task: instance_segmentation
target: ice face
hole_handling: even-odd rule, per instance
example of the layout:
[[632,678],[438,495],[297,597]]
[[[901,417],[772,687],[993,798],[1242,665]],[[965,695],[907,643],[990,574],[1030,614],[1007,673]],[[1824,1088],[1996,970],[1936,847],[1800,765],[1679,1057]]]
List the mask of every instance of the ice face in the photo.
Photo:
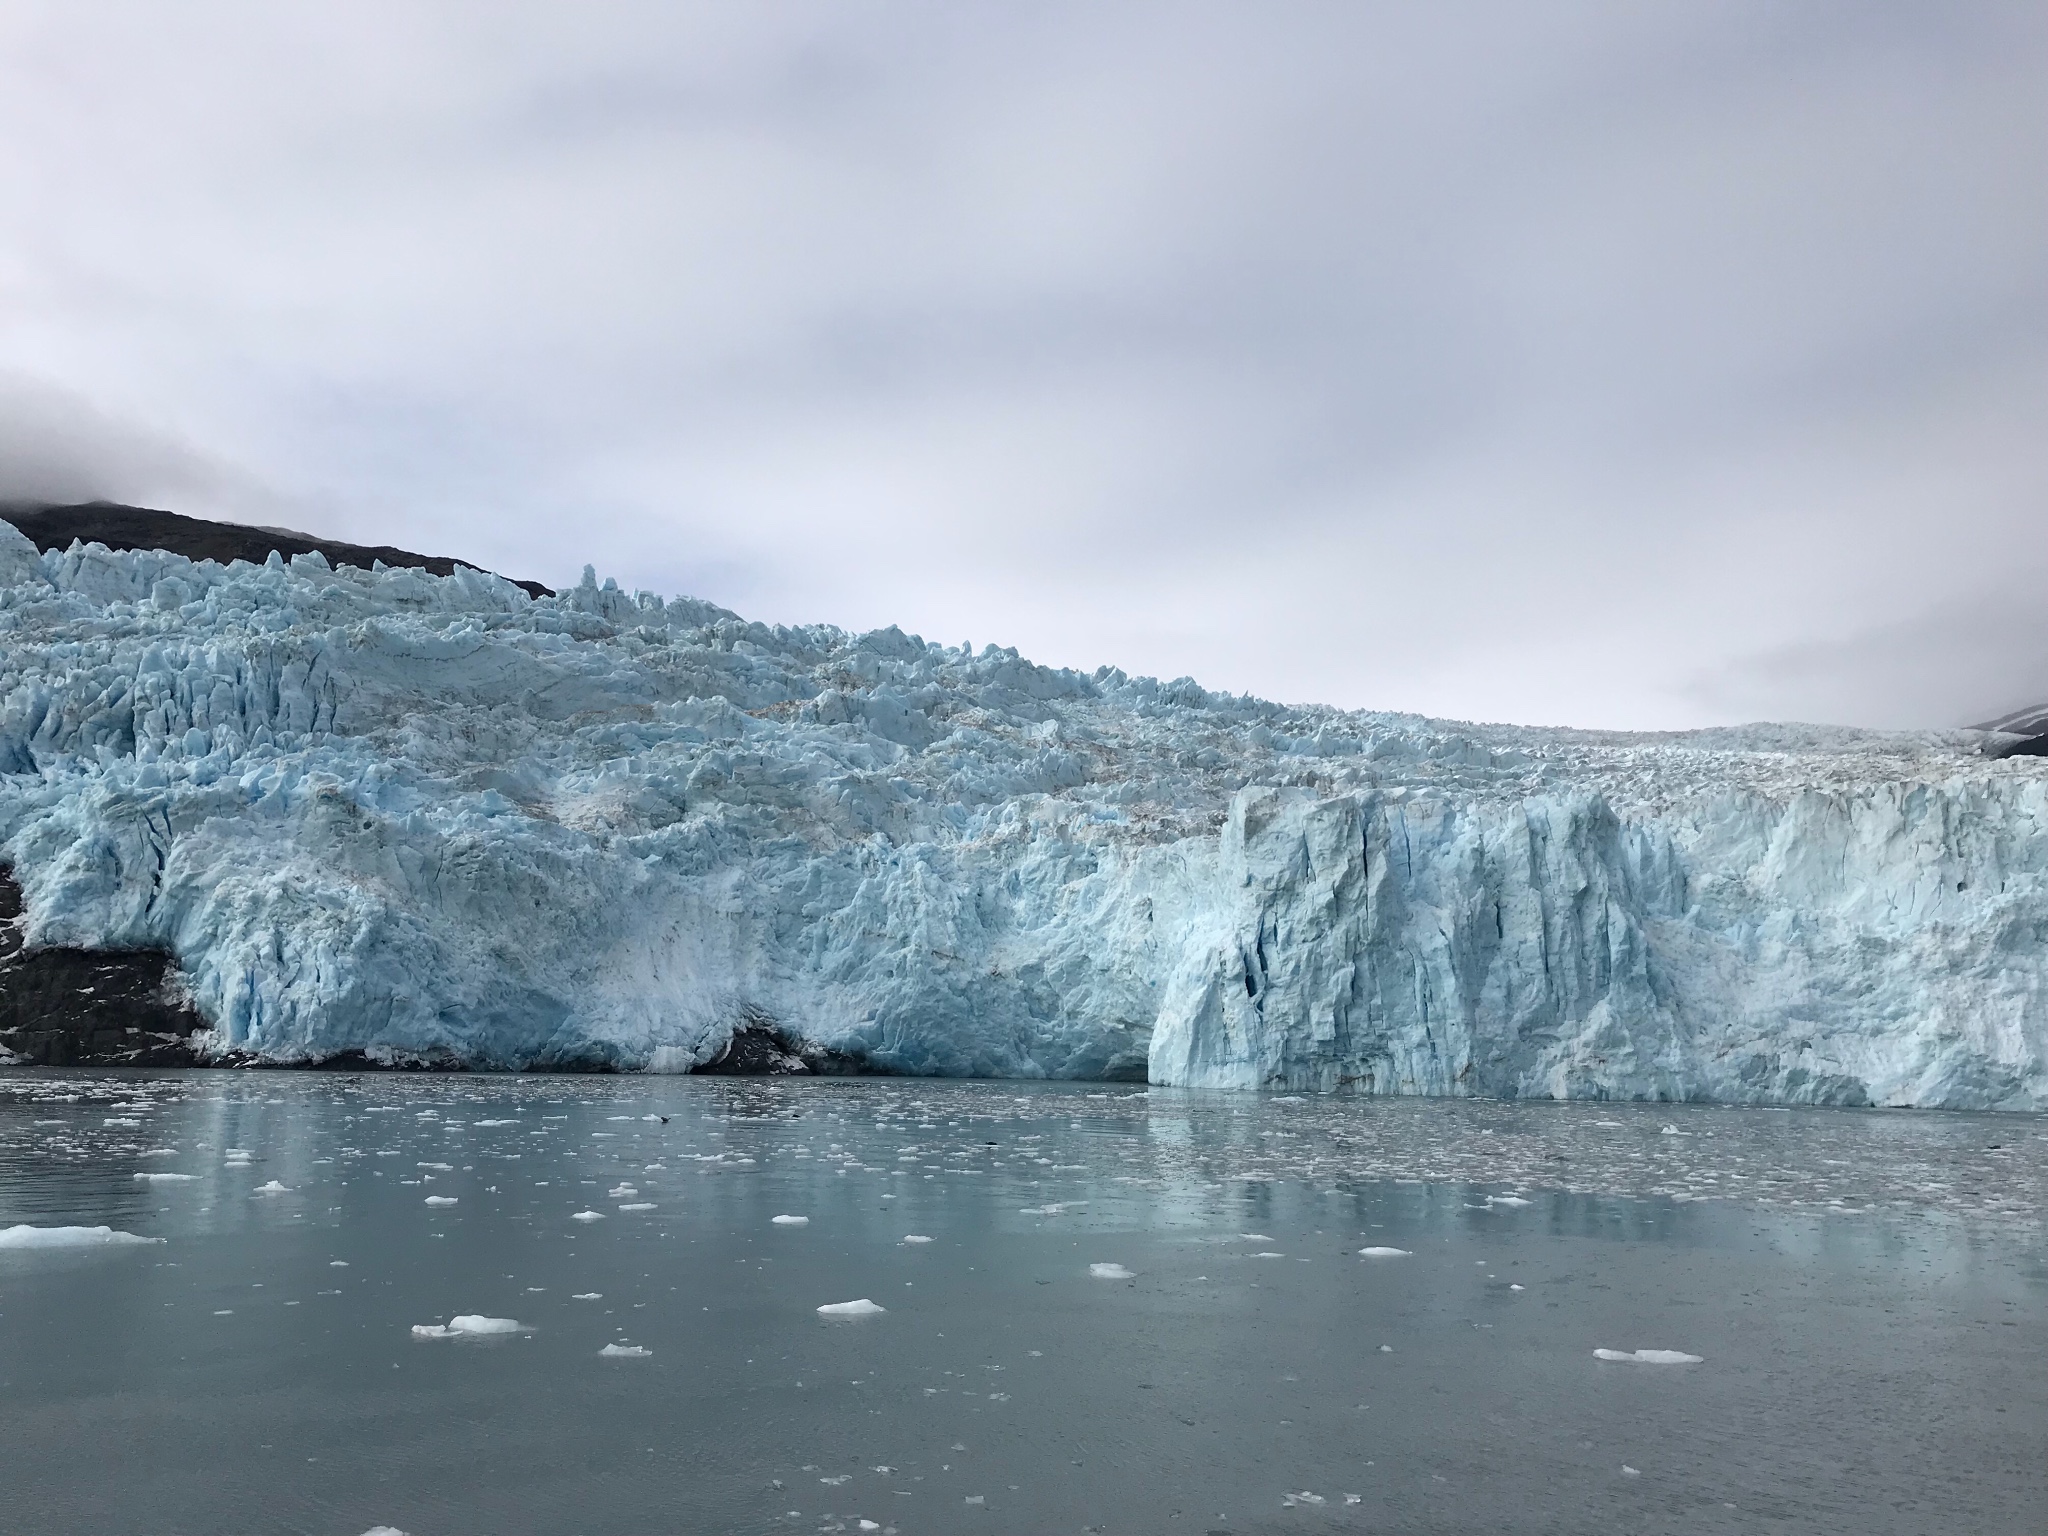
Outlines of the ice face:
[[1791,726],[1650,736],[1487,727],[1274,704],[1151,679],[1041,668],[1006,649],[943,648],[900,633],[754,625],[709,604],[584,585],[539,601],[492,575],[332,569],[311,556],[262,567],[82,546],[46,555],[0,524],[0,855],[23,886],[28,943],[170,950],[216,1054],[305,1061],[348,1051],[515,1067],[569,1062],[677,1072],[718,1057],[745,1025],[887,1070],[1333,1091],[2024,1107],[2048,1106],[2048,759],[1982,757],[1971,733],[1891,735]]

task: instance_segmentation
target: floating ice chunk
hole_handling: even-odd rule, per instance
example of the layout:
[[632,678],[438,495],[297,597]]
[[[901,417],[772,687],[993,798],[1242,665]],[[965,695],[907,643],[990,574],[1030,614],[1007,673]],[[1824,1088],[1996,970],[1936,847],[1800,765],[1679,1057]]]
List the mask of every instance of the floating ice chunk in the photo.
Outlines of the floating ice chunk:
[[905,1244],[929,1244],[935,1239],[926,1235],[911,1234],[905,1236],[900,1240]]
[[1282,1504],[1286,1507],[1296,1507],[1297,1505],[1318,1506],[1327,1502],[1323,1496],[1305,1490],[1284,1495]]
[[634,1202],[619,1205],[618,1209],[623,1212],[642,1212],[657,1209],[657,1202]]
[[1509,1290],[1519,1292],[1525,1289],[1523,1286],[1517,1283],[1510,1283]]
[[1611,1128],[1624,1128],[1624,1122],[1609,1120],[1595,1120],[1594,1125],[1598,1127]]
[[125,1117],[108,1117],[103,1120],[103,1126],[126,1127],[139,1127],[142,1123],[140,1119]]
[[274,1179],[256,1188],[252,1193],[256,1195],[275,1195],[293,1192],[279,1181]]
[[425,1197],[424,1203],[429,1206],[442,1207],[453,1206],[459,1203],[459,1197],[437,1195]]
[[800,1226],[808,1224],[809,1217],[786,1214],[779,1214],[771,1218],[771,1224],[785,1226]]
[[1275,1240],[1268,1235],[1262,1234],[1247,1233],[1238,1235],[1240,1240],[1269,1243]]
[[838,1317],[865,1317],[884,1313],[886,1309],[866,1298],[845,1302],[821,1305],[816,1310],[821,1316]]
[[603,1214],[591,1210],[585,1210],[571,1214],[570,1219],[586,1223],[603,1219]]
[[1358,1251],[1361,1256],[1376,1258],[1386,1258],[1404,1256],[1412,1256],[1412,1251],[1389,1246],[1373,1245],[1362,1248]]
[[1362,1503],[1362,1495],[1356,1494],[1348,1493],[1344,1495],[1345,1504],[1350,1505],[1357,1505]]
[[143,1172],[132,1175],[135,1180],[146,1182],[182,1182],[195,1181],[199,1175],[170,1172]]
[[416,1163],[418,1167],[442,1172],[453,1171],[452,1165],[442,1162],[423,1162]]
[[334,1260],[336,1261],[329,1261],[329,1267],[350,1267],[349,1261]]
[[1089,1274],[1096,1279],[1121,1280],[1135,1278],[1135,1273],[1120,1263],[1110,1262],[1098,1262],[1089,1264]]
[[609,1198],[629,1198],[635,1196],[639,1193],[636,1187],[623,1183],[608,1191]]
[[1683,1134],[1676,1125],[1667,1123],[1660,1128],[1660,1135],[1675,1136]]
[[1532,1202],[1525,1198],[1511,1195],[1504,1196],[1493,1196],[1488,1198],[1488,1204],[1492,1206],[1515,1207],[1528,1207]]
[[224,1157],[232,1159],[246,1159],[252,1157],[253,1153],[248,1149],[226,1148],[223,1153]]
[[163,1243],[163,1238],[142,1236],[104,1226],[39,1227],[24,1224],[0,1229],[0,1250],[71,1248]]
[[406,1533],[394,1527],[381,1525],[364,1532],[362,1536],[408,1536]]
[[1596,1358],[1605,1361],[1641,1363],[1666,1365],[1703,1363],[1703,1357],[1679,1351],[1659,1349],[1640,1349],[1633,1351],[1623,1351],[1602,1348],[1593,1350]]
[[1622,1473],[1627,1476],[1633,1477],[1641,1475],[1639,1470],[1627,1464],[1622,1464],[1621,1469]]
[[491,1128],[515,1125],[519,1123],[516,1119],[484,1119],[473,1122],[474,1126],[480,1128]]
[[617,1358],[643,1358],[651,1356],[652,1350],[641,1346],[610,1343],[599,1350],[600,1357]]
[[602,1293],[591,1292],[589,1293],[574,1293],[571,1298],[580,1301],[588,1301],[602,1299]]
[[523,1331],[524,1325],[515,1320],[470,1314],[452,1317],[447,1325],[414,1325],[411,1330],[413,1336],[423,1338],[475,1337],[505,1335]]

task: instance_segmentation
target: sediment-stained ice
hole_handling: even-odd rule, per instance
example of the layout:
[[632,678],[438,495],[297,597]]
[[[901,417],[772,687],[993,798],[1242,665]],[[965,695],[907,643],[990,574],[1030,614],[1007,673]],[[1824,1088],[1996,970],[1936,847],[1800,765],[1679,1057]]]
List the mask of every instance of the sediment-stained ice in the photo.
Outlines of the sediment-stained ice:
[[585,584],[543,600],[480,572],[330,570],[317,555],[251,567],[84,546],[46,555],[0,526],[0,855],[24,890],[28,944],[167,948],[218,1057],[302,1062],[356,1050],[378,1060],[685,1070],[725,1053],[737,1029],[770,1035],[786,1063],[807,1052],[897,1073],[1055,1077],[1369,1093],[2044,1108],[2048,1093],[2048,759],[1983,757],[1975,733],[1882,734],[1789,725],[1658,735],[1481,726],[1269,703],[1141,677],[1044,669],[1002,648],[943,648],[900,633],[762,626],[705,603]]

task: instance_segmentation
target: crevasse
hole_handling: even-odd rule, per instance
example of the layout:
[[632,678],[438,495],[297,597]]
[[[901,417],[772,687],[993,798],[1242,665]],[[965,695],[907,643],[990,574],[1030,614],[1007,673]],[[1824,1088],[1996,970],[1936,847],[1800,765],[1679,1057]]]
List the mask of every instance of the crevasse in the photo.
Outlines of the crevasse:
[[2048,761],[1981,758],[1969,733],[1890,735],[1786,725],[1658,736],[1522,729],[1273,704],[1150,679],[1039,668],[1008,649],[933,646],[899,632],[767,627],[698,601],[625,594],[608,581],[537,600],[492,575],[331,569],[317,556],[224,567],[160,552],[37,551],[0,523],[0,854],[24,889],[29,944],[166,947],[210,1028],[204,1049],[292,1062],[352,1051],[509,1067],[569,1063],[685,1071],[751,1021],[890,1072],[1127,1078],[1218,1087],[2039,1108],[2048,1102]]

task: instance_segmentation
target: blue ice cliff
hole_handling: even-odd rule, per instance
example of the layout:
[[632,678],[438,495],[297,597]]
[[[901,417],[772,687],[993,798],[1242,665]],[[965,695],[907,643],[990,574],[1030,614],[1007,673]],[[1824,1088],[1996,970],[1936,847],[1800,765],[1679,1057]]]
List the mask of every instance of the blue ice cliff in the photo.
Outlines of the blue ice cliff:
[[715,607],[595,584],[539,598],[486,573],[332,568],[316,553],[257,567],[86,545],[46,553],[0,522],[0,856],[21,886],[28,947],[159,948],[173,955],[208,1056],[306,1062],[343,1053],[509,1067],[576,1063],[679,1072],[715,1057],[744,1025],[880,1070],[1402,1093],[2048,1108],[2048,759],[1980,756],[1977,737],[1772,726],[1656,736],[1479,726],[1268,703],[1120,673],[1046,670],[1005,649],[945,649],[899,633],[762,626]]

